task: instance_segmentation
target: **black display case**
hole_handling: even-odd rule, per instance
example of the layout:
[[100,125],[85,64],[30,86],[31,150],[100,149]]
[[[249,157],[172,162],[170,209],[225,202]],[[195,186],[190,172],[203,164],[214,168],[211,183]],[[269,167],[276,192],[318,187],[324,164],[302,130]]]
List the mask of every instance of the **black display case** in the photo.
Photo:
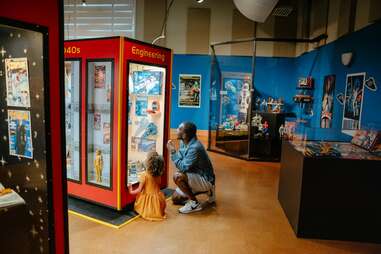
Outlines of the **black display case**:
[[316,145],[317,142],[290,142],[286,141],[283,143],[279,186],[278,199],[296,235],[303,238],[310,238],[372,242],[381,243],[381,237],[379,233],[381,226],[381,204],[379,200],[381,193],[381,158],[373,155],[368,152],[349,143],[329,142],[323,143],[336,148],[342,154],[334,156],[309,156],[306,149],[309,145]]

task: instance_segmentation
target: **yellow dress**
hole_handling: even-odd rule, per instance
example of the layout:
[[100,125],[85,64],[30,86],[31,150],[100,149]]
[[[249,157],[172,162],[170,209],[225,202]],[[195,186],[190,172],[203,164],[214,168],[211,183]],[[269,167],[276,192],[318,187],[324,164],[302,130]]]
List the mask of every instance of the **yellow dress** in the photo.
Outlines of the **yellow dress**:
[[140,177],[140,183],[144,185],[141,192],[137,195],[134,207],[136,212],[141,215],[144,219],[153,221],[157,221],[162,220],[166,218],[165,213],[166,202],[164,194],[160,190],[160,185],[161,177],[154,177],[145,171]]

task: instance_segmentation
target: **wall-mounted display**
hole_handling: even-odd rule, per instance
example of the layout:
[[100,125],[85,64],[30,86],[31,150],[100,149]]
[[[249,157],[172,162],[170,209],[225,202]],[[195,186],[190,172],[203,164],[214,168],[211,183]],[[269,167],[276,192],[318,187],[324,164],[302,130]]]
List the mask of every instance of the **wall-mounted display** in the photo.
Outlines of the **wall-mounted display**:
[[20,58],[11,58],[5,59],[5,67],[7,95],[7,102],[8,106],[21,107],[30,107],[30,97],[29,80],[28,65],[28,61],[26,57]]
[[32,130],[30,114],[30,111],[13,110],[8,110],[8,125],[9,147],[9,154],[11,155],[23,157],[33,159],[33,154],[32,135],[31,130]]
[[[71,76],[67,78],[67,83],[71,83],[70,92],[66,92],[67,110],[67,126],[71,127],[67,140],[71,140],[67,145],[72,149],[67,154],[68,173],[71,177],[68,182],[68,192],[71,196],[118,210],[121,210],[134,201],[135,196],[129,194],[127,184],[137,184],[140,175],[145,170],[143,164],[148,152],[155,151],[167,158],[167,152],[165,148],[169,135],[169,114],[170,80],[172,52],[168,49],[121,37],[65,41],[65,48],[69,49],[74,47],[78,50],[65,50],[65,59],[71,63]],[[161,188],[167,187],[167,182],[168,162],[161,180]],[[76,158],[75,152],[79,152]]]
[[113,88],[113,73],[114,71],[113,60],[88,60],[87,65],[87,133],[87,180],[89,183],[99,185],[111,189],[112,147],[112,137],[105,138],[111,141],[104,143],[105,139],[104,133],[110,132],[110,124],[112,120],[111,112],[113,111],[113,106],[111,102],[106,100],[108,92],[106,88],[107,87]]
[[187,74],[180,74],[179,77],[178,107],[189,107],[200,108],[201,106],[201,75]]
[[365,82],[365,86],[370,90],[373,91],[377,91],[377,85],[374,77],[372,77],[368,78]]
[[81,180],[80,169],[80,100],[80,93],[81,75],[80,71],[81,61],[79,60],[71,60],[69,61],[65,61],[65,67],[64,71],[65,75],[65,123],[66,145],[66,160],[67,178],[70,180],[79,181]]
[[357,73],[355,74],[351,74],[347,75],[346,84],[345,94],[344,99],[344,106],[343,115],[342,130],[353,130],[360,129],[361,123],[361,117],[363,100],[364,84],[366,73]]
[[331,128],[332,126],[333,114],[333,106],[335,86],[335,80],[336,76],[334,75],[329,75],[324,78],[323,94],[322,99],[322,104],[321,113],[320,124],[321,128]]
[[[52,150],[51,145],[60,146],[52,142],[52,135],[47,135],[51,127],[49,117],[50,112],[58,112],[51,108],[45,108],[49,100],[47,95],[49,80],[53,84],[59,86],[59,81],[52,78],[48,79],[48,60],[44,50],[47,45],[47,27],[24,24],[19,28],[20,22],[14,22],[15,26],[11,25],[14,21],[7,21],[4,25],[0,17],[0,134],[0,226],[0,253],[43,253],[52,253],[50,248],[55,240],[52,220],[53,194],[51,166]],[[12,241],[19,241],[15,245]]]

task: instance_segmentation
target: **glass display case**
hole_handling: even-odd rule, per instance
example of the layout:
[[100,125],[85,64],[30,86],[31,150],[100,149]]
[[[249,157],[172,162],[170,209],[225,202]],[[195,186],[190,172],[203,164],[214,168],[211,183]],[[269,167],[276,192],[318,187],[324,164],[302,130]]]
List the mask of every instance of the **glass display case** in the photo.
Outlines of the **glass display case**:
[[[281,153],[281,138],[280,131],[284,125],[287,118],[293,115],[285,113],[289,110],[292,98],[282,98],[282,91],[274,91],[272,97],[265,93],[261,93],[261,88],[267,84],[273,85],[275,77],[269,76],[265,79],[258,73],[254,80],[258,88],[254,94],[252,75],[252,57],[234,56],[227,57],[218,55],[217,49],[212,57],[210,101],[209,136],[208,150],[248,160],[256,160],[279,161]],[[280,63],[268,65],[269,71],[275,70],[280,67]]]
[[128,119],[128,143],[127,156],[128,160],[127,171],[127,183],[136,183],[138,180],[138,174],[144,170],[143,163],[149,151],[155,151],[162,155],[164,144],[163,142],[165,118],[161,108],[165,108],[165,92],[166,68],[155,66],[130,62],[128,65],[129,74]]
[[65,76],[65,124],[66,146],[66,162],[67,176],[68,180],[77,181],[81,181],[80,168],[80,88],[81,78],[80,74],[81,60],[72,60],[70,61],[65,61],[65,68],[64,72]]
[[[66,79],[66,102],[67,127],[66,134],[68,140],[66,154],[71,156],[67,161],[67,173],[69,177],[68,188],[69,195],[115,209],[120,210],[134,201],[134,197],[128,193],[127,184],[137,184],[140,174],[144,169],[144,161],[149,151],[156,151],[166,158],[167,151],[165,145],[169,136],[169,114],[169,110],[171,59],[172,50],[121,37],[103,38],[65,41],[65,56],[67,65],[71,62],[71,69],[76,63],[81,68]],[[167,167],[162,178],[162,188],[167,186]],[[78,107],[73,107],[76,103],[80,103]],[[78,114],[75,108],[79,108]],[[76,148],[79,148],[76,155]]]
[[114,69],[112,60],[87,60],[87,95],[86,99],[87,103],[87,108],[86,112],[87,116],[86,155],[87,158],[86,163],[86,181],[89,183],[102,186],[102,187],[111,188],[112,149],[112,140],[111,131],[113,106],[111,100],[113,92],[113,73]]

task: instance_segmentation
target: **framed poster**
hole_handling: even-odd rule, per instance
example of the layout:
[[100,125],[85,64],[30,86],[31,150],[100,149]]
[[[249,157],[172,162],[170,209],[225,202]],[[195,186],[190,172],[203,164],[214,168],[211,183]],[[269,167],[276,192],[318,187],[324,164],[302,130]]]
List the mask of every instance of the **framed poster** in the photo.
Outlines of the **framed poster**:
[[360,129],[361,123],[361,117],[363,100],[364,84],[366,73],[358,73],[354,74],[348,74],[346,80],[346,86],[344,98],[344,106],[343,115],[342,130],[355,130]]
[[106,69],[106,66],[104,65],[94,65],[94,87],[97,88],[105,88]]
[[13,110],[8,110],[8,124],[9,146],[9,154],[11,155],[28,158],[32,159],[33,155],[32,136],[30,112],[29,111]]
[[7,105],[15,107],[30,107],[30,97],[29,82],[28,63],[27,58],[9,58],[5,60],[6,85],[7,93]]
[[329,76],[325,76],[324,81],[323,91],[322,102],[321,114],[320,125],[321,128],[331,128],[332,126],[333,112],[335,84],[335,80],[336,76],[334,75],[327,75]]
[[201,106],[201,75],[185,74],[180,74],[179,77],[179,94],[178,105],[179,107],[183,107],[200,108]]

